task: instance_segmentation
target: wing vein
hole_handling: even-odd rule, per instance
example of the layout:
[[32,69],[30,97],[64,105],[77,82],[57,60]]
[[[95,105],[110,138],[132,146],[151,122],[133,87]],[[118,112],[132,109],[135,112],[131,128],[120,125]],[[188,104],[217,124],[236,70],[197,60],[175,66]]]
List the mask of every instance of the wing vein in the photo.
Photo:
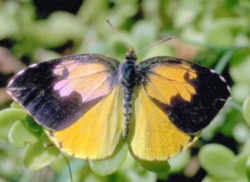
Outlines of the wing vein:
[[[157,73],[153,72],[150,71],[150,73],[161,78],[166,81],[171,82],[177,82],[175,83],[180,84],[184,86],[189,94],[192,94],[188,88],[187,89],[186,84],[188,83],[180,81],[167,78]],[[179,94],[179,92],[178,89],[175,87],[175,88]],[[152,83],[151,80],[150,82]]]
[[[83,99],[83,104],[85,101],[89,101],[88,100],[92,95],[93,97],[94,92],[95,94],[99,87],[100,88],[105,82],[106,81],[107,81],[109,77],[108,76],[104,78],[96,87],[92,88],[89,92],[91,94],[86,95],[88,96]],[[111,90],[110,88],[109,90]]]
[[[76,80],[86,78],[92,76],[102,73],[109,71],[110,70],[102,70],[104,71],[100,71],[88,74],[83,76],[72,77],[69,79],[78,79]],[[59,90],[64,89],[66,85],[67,86],[69,83],[70,82],[66,82],[66,83],[61,86],[62,87],[56,88]],[[61,79],[63,80],[59,80],[62,81],[66,79]]]

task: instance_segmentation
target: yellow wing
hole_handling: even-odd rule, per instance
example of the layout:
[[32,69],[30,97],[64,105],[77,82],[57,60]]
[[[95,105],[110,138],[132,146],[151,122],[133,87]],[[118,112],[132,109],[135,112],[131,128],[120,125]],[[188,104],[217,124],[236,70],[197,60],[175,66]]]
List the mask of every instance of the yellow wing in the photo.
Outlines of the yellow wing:
[[123,116],[122,111],[122,95],[119,85],[113,89],[111,93],[98,103],[80,118],[73,124],[67,128],[63,130],[54,132],[50,134],[51,138],[57,146],[61,148],[65,152],[76,157],[84,159],[103,159],[108,157],[112,155],[121,137]]
[[229,96],[229,92],[224,79],[213,71],[187,61],[169,57],[156,57],[145,61],[138,65],[138,70],[142,76],[141,83],[136,89],[135,99],[133,109],[134,111],[132,123],[129,132],[129,142],[132,153],[138,158],[149,161],[161,161],[166,160],[180,152],[184,148],[190,146],[194,141],[196,132],[208,125],[213,118],[220,110]]
[[166,104],[171,104],[171,100],[174,96],[179,95],[183,100],[187,101],[191,101],[192,96],[196,93],[196,91],[194,85],[188,80],[192,80],[197,78],[197,75],[195,71],[191,69],[189,65],[181,64],[183,65],[162,65],[160,64],[153,67],[148,75],[148,83],[145,84],[145,88],[149,96],[162,102]]
[[182,150],[184,146],[188,146],[192,140],[190,136],[179,129],[172,123],[167,114],[166,114],[156,105],[152,101],[148,96],[142,87],[138,89],[135,101],[133,121],[130,128],[129,140],[132,153],[137,157],[144,160],[153,161],[161,161],[166,160],[170,157],[175,155]]
[[49,135],[56,145],[68,154],[73,155],[79,158],[88,159],[102,159],[112,155],[119,141],[121,135],[122,109],[122,98],[120,88],[117,82],[117,71],[119,62],[111,58],[95,54],[85,54],[81,55],[64,57],[57,59],[32,65],[17,74],[8,85],[8,90],[11,96],[19,103],[23,105],[26,109],[35,119],[39,124],[45,127],[49,130]]
[[82,54],[84,55],[68,56],[53,60],[34,64],[21,71],[9,82],[7,90],[11,97],[25,108],[39,124],[51,130],[61,130],[66,128],[73,124],[91,108],[112,92],[113,87],[116,85],[117,73],[119,62],[111,58],[95,54]]

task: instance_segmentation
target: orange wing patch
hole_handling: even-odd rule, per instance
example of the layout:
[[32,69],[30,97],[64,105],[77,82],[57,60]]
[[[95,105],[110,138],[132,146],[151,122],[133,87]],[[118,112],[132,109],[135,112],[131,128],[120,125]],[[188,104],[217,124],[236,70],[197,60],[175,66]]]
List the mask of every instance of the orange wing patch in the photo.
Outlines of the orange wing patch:
[[189,65],[182,64],[172,65],[168,64],[164,65],[163,64],[159,64],[159,65],[154,66],[150,71],[148,75],[148,81],[145,86],[145,88],[149,96],[167,104],[170,104],[171,100],[172,97],[178,95],[178,94],[186,101],[191,101],[192,96],[196,93],[194,86],[190,83],[191,80],[196,78],[197,76],[196,72],[195,71],[191,69]]
[[172,123],[167,115],[160,108],[156,106],[148,96],[142,87],[138,89],[138,94],[135,101],[134,110],[133,120],[132,125],[130,129],[129,141],[131,145],[131,149],[133,154],[137,157],[144,160],[153,161],[161,161],[166,160],[170,157],[174,156],[183,149],[183,147],[189,146],[191,142],[191,137],[179,129]]
[[92,108],[73,124],[69,127],[63,130],[54,132],[51,137],[55,144],[61,148],[65,152],[76,157],[84,159],[102,159],[112,155],[120,139],[122,130],[122,123],[123,119],[122,108],[122,96],[120,88],[116,86],[111,93]]

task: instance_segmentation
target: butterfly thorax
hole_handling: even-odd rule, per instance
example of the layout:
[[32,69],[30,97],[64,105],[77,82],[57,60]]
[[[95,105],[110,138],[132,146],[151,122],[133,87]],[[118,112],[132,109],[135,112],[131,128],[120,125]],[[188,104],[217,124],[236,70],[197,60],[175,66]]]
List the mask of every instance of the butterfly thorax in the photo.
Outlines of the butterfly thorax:
[[123,91],[123,96],[124,116],[124,121],[125,119],[124,125],[123,136],[126,137],[127,137],[128,132],[128,128],[131,118],[132,102],[133,90],[136,83],[137,74],[136,71],[136,63],[135,65],[136,59],[136,55],[135,55],[133,50],[131,50],[126,54],[126,58],[124,62],[120,65],[119,72],[120,83],[121,83]]

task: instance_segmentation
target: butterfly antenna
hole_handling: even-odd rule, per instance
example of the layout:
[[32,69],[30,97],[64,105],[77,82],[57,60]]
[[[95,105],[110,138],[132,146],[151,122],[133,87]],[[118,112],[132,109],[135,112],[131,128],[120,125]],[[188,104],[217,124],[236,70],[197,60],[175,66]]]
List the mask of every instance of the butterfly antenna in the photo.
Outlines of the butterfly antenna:
[[69,159],[62,153],[61,153],[67,164],[69,172],[70,180],[70,182],[74,182],[73,179],[72,171]]
[[168,36],[166,37],[165,37],[162,39],[157,41],[146,47],[145,47],[138,51],[138,53],[142,52],[143,51],[147,51],[145,50],[151,49],[157,46],[159,46],[159,45],[164,43],[173,39],[172,37]]
[[[113,33],[118,37],[120,37],[118,35],[122,33],[116,29],[116,26],[115,28],[109,19],[106,19],[106,23],[110,26]],[[124,44],[124,45],[127,49],[128,50],[132,49],[131,48],[131,46],[128,46],[125,41],[121,40]]]
[[117,30],[110,21],[109,19],[106,19],[106,23],[110,26],[113,33],[118,34],[118,31]]

